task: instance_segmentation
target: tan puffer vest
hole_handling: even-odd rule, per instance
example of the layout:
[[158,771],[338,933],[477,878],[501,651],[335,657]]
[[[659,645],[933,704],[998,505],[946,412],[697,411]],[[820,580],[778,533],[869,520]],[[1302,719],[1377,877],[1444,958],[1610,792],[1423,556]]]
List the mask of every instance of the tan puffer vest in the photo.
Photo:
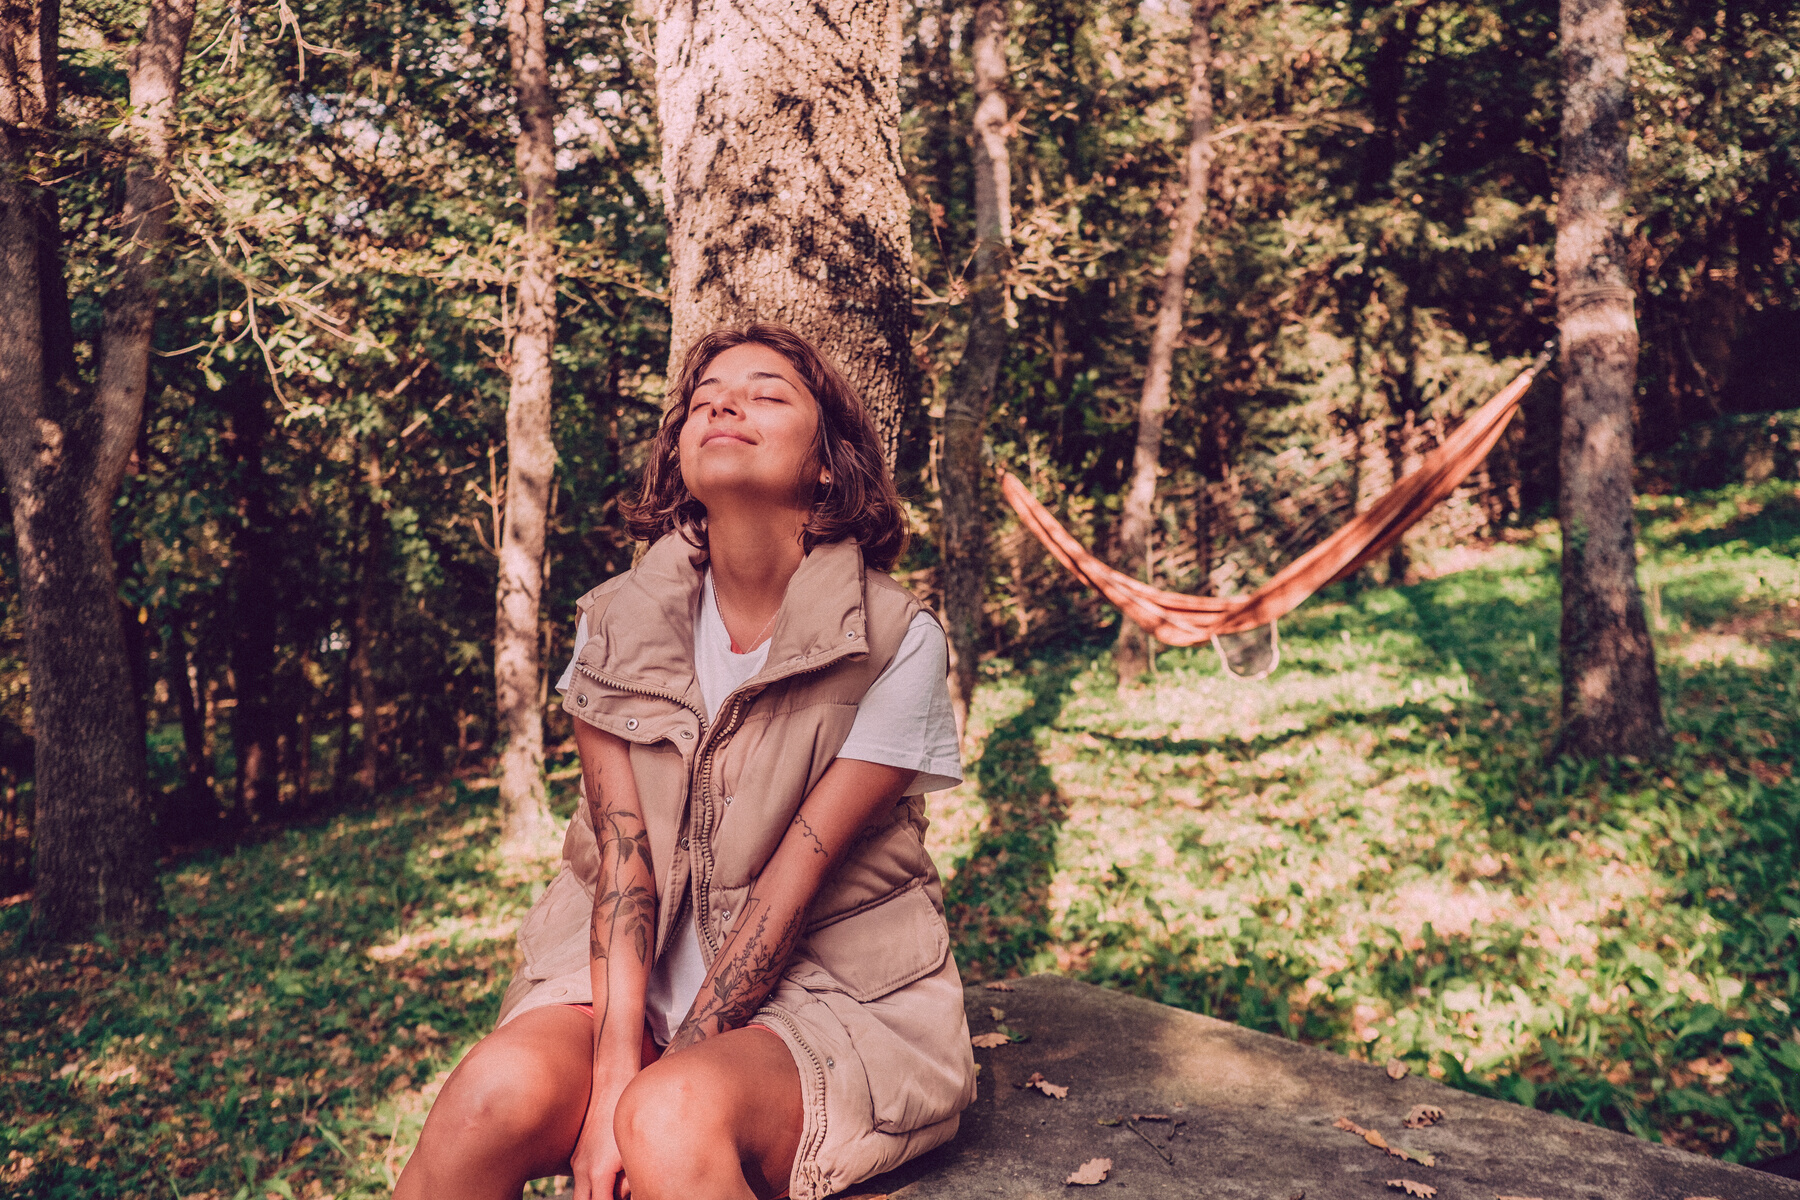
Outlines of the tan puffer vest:
[[[675,534],[659,539],[635,569],[598,587],[579,602],[590,633],[563,701],[566,713],[626,740],[649,834],[659,897],[657,954],[668,945],[678,915],[694,920],[709,967],[758,875],[851,730],[863,694],[893,658],[920,604],[885,574],[867,570],[853,541],[816,547],[799,566],[775,621],[765,668],[730,696],[710,723],[693,670],[693,627],[703,579],[703,557]],[[937,873],[923,845],[924,803],[915,795],[869,827],[819,893],[783,982],[756,1020],[778,1028],[794,1045],[807,1087],[807,1125],[793,1182],[795,1200],[837,1190],[947,1139],[974,1092],[974,1072]],[[525,962],[503,1000],[500,1023],[543,1005],[591,1002],[587,939],[599,854],[586,805],[581,804],[564,840],[562,870],[528,915],[518,937]],[[868,1112],[868,1138],[826,1128],[827,1094],[844,1073],[836,1061],[847,1045],[860,1062],[857,1104],[830,1099],[833,1114]]]

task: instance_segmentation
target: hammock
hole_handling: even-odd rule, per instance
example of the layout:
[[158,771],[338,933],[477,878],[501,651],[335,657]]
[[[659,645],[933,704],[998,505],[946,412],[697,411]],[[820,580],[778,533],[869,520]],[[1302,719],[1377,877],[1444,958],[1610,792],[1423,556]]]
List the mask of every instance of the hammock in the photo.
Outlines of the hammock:
[[[1402,478],[1374,504],[1247,596],[1228,598],[1193,596],[1156,589],[1101,562],[1067,531],[1014,475],[1002,471],[1001,492],[1025,525],[1063,566],[1093,587],[1153,637],[1170,646],[1189,646],[1270,625],[1326,584],[1347,578],[1389,549],[1405,531],[1451,494],[1495,446],[1527,390],[1555,353],[1549,345],[1528,368],[1472,414],[1411,473]],[[1272,661],[1256,678],[1274,669]]]

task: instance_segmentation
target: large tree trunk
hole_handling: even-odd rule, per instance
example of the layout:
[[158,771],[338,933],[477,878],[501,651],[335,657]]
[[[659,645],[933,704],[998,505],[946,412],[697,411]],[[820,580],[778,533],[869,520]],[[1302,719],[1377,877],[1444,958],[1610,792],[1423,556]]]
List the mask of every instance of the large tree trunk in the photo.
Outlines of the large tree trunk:
[[502,740],[500,790],[503,819],[502,853],[515,857],[531,856],[552,846],[555,830],[542,771],[544,760],[539,617],[543,579],[548,500],[556,456],[551,434],[552,347],[555,330],[554,190],[555,186],[554,110],[546,61],[544,0],[508,0],[509,41],[520,123],[516,154],[525,207],[525,239],[511,350],[511,383],[506,423],[508,454],[504,525],[500,541],[495,652],[497,718]]
[[1621,0],[1562,0],[1561,33],[1565,90],[1562,124],[1562,175],[1557,213],[1556,263],[1564,377],[1560,466],[1563,722],[1558,750],[1581,756],[1653,754],[1666,740],[1655,663],[1637,580],[1633,509],[1632,408],[1639,348],[1624,233],[1629,125],[1625,11]]
[[14,2],[0,6],[0,460],[12,505],[24,606],[34,725],[37,732],[34,935],[50,942],[83,938],[98,926],[139,927],[157,918],[159,910],[145,772],[144,742],[120,620],[110,530],[111,506],[141,420],[160,250],[166,237],[171,195],[167,181],[168,141],[194,9],[193,0],[153,0],[129,72],[128,158],[118,228],[124,242],[104,308],[92,388],[77,373],[54,195],[35,182],[58,133],[56,72],[57,4]]
[[280,609],[279,579],[280,557],[272,499],[273,484],[264,467],[264,444],[271,428],[266,379],[257,374],[242,376],[226,391],[233,457],[239,491],[237,527],[233,534],[232,641],[231,648],[235,701],[230,722],[237,769],[234,820],[240,826],[262,819],[278,801],[280,720],[277,714],[275,675],[277,652],[276,614]]
[[[1183,166],[1184,195],[1173,221],[1158,314],[1140,399],[1132,474],[1117,536],[1123,570],[1149,572],[1145,561],[1152,522],[1164,424],[1169,406],[1174,349],[1180,337],[1187,295],[1187,276],[1198,229],[1205,212],[1209,170],[1213,155],[1210,138],[1213,110],[1209,75],[1212,56],[1212,23],[1218,0],[1194,0],[1189,44],[1190,80],[1188,99],[1190,140]],[[1115,651],[1115,664],[1121,684],[1133,681],[1148,668],[1151,649],[1147,635],[1123,616]]]
[[982,628],[987,532],[983,509],[983,439],[998,370],[1007,347],[1006,295],[1010,234],[1010,169],[1004,89],[1007,82],[1008,6],[1005,0],[981,0],[976,10],[973,52],[976,103],[973,121],[972,155],[975,181],[975,244],[968,341],[950,380],[943,421],[943,440],[939,471],[944,543],[943,592],[953,666],[952,696],[959,730],[963,729],[974,686]]
[[899,144],[900,0],[819,0],[804,6],[779,0],[659,0],[656,44],[658,97],[671,268],[671,362],[677,364],[694,339],[718,325],[759,319],[785,322],[822,347],[858,388],[886,442],[891,463],[911,388],[911,246]]

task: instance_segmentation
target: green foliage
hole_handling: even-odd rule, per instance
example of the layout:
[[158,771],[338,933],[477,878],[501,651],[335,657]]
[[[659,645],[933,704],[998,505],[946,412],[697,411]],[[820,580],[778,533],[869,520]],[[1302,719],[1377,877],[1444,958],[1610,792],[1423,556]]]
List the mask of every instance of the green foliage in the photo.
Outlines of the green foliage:
[[24,906],[0,912],[5,1078],[0,1089],[0,1176],[10,1197],[142,1197],[385,1196],[420,1127],[430,1098],[463,1050],[490,1027],[512,963],[516,925],[544,881],[503,869],[492,850],[498,829],[491,798],[456,788],[285,834],[254,848],[192,862],[165,877],[170,925],[157,935],[99,942],[65,958],[37,959],[21,952]]
[[1206,648],[1162,654],[1153,691],[1120,695],[1090,653],[1075,647],[992,679],[973,717],[983,747],[971,783],[935,802],[934,851],[955,865],[948,891],[963,969],[974,978],[1050,968],[1379,1062],[1393,1055],[1459,1086],[1745,1162],[1793,1147],[1800,1124],[1800,886],[1793,869],[1800,856],[1800,725],[1790,700],[1800,677],[1800,644],[1792,636],[1800,591],[1800,502],[1791,483],[1644,502],[1645,567],[1675,748],[1663,763],[1545,761],[1557,707],[1555,557],[1549,532],[1486,552],[1476,566],[1408,587],[1326,597],[1301,610],[1283,632],[1284,667],[1267,683],[1225,679]]

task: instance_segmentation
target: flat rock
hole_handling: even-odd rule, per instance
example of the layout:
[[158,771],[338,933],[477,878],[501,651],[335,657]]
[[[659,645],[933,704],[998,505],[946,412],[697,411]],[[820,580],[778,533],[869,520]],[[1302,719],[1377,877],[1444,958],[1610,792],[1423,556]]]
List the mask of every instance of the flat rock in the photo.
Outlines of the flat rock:
[[[1004,1008],[1007,1027],[1030,1036],[1022,1042],[974,1052],[981,1069],[977,1097],[952,1143],[843,1194],[868,1200],[949,1200],[1108,1197],[1370,1200],[1405,1194],[1385,1182],[1406,1179],[1437,1189],[1436,1200],[1493,1200],[1504,1196],[1550,1200],[1800,1200],[1800,1184],[1508,1103],[1477,1098],[1425,1078],[1389,1079],[1383,1068],[1059,976],[1013,980],[1011,993],[969,987],[964,998],[972,1032],[994,1030],[990,1007]],[[1393,1156],[1333,1124],[1342,1117],[1379,1133],[1389,1144],[1435,1160],[1431,1167]],[[1113,1170],[1094,1189],[1065,1186],[1066,1176],[1092,1158],[1111,1158]],[[1442,1108],[1445,1119],[1428,1128],[1403,1128],[1408,1111],[1421,1104]],[[1070,1091],[1060,1101],[1022,1084],[1035,1072]],[[1103,1125],[1136,1114],[1168,1116]]]

